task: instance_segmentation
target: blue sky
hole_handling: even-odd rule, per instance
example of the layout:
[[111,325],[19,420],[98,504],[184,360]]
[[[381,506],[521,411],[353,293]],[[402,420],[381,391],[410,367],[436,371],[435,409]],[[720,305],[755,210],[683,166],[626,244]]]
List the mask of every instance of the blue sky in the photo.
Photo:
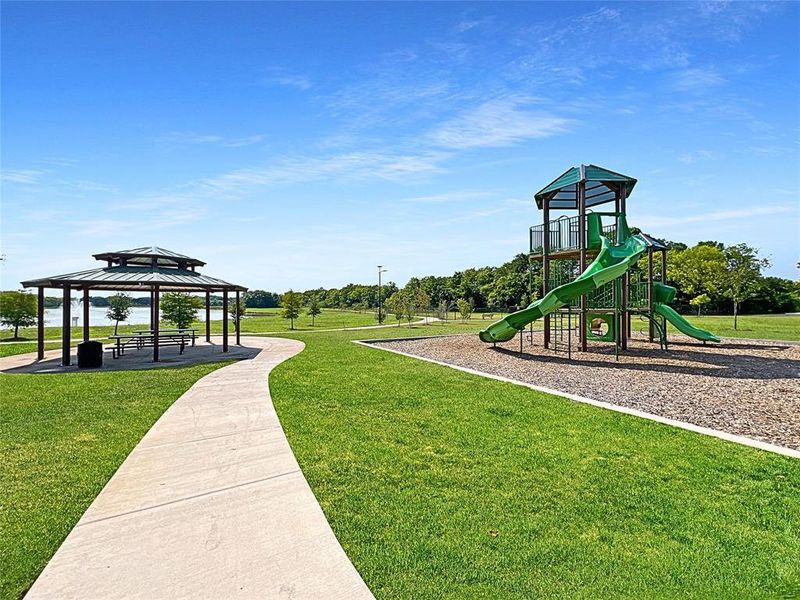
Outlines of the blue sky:
[[155,244],[207,260],[206,272],[256,288],[277,290],[373,281],[377,263],[387,265],[389,278],[402,284],[412,275],[445,274],[471,266],[498,265],[526,249],[528,227],[541,221],[531,196],[570,166],[592,162],[640,179],[629,202],[629,222],[656,236],[693,243],[703,239],[751,243],[774,261],[770,274],[796,278],[800,229],[800,3],[386,3],[364,4],[332,3],[2,3],[2,288],[15,288],[20,280],[93,267],[92,253]]

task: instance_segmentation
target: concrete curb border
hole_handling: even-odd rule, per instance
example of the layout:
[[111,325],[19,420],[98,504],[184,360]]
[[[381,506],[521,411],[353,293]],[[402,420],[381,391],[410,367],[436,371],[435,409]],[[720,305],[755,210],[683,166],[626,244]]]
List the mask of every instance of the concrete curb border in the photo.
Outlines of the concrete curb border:
[[353,340],[355,344],[396,354],[451,368],[474,375],[520,386],[601,408],[650,420],[666,425],[718,438],[730,442],[789,457],[800,459],[800,451],[741,436],[686,422],[661,416],[646,412],[556,390],[476,370],[413,354],[376,345],[383,342],[396,341],[407,341],[412,338]]

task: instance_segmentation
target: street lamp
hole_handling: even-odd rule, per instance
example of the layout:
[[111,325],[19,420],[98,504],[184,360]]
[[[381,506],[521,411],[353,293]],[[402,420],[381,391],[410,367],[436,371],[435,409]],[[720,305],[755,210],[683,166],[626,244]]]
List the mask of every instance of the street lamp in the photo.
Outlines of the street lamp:
[[379,287],[378,294],[378,320],[379,324],[382,324],[384,319],[382,311],[382,281],[381,277],[383,272],[384,273],[388,271],[381,265],[377,265],[378,273],[378,283]]

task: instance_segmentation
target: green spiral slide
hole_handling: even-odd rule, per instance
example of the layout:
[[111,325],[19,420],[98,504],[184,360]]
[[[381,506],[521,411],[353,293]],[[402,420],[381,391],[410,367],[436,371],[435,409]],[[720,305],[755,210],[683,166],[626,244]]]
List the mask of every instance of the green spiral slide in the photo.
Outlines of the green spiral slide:
[[542,298],[532,303],[526,308],[511,314],[491,325],[479,333],[480,340],[488,343],[509,341],[528,324],[558,309],[578,297],[614,280],[624,274],[638,259],[647,248],[646,242],[639,235],[630,235],[624,215],[618,217],[617,230],[620,243],[613,246],[608,239],[600,234],[601,228],[599,215],[590,214],[587,220],[589,247],[601,247],[597,257],[578,278],[549,292]]

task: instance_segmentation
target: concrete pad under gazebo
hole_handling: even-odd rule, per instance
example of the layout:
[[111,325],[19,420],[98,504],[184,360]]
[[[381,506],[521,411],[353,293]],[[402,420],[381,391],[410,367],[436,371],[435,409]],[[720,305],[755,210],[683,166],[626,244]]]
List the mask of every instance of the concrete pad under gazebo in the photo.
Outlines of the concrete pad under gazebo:
[[[89,291],[149,292],[151,300],[150,329],[152,334],[153,362],[159,362],[159,302],[161,292],[205,292],[205,340],[210,343],[210,301],[211,293],[221,292],[223,296],[223,313],[222,350],[228,353],[228,294],[234,291],[237,307],[240,300],[240,293],[247,291],[246,287],[201,274],[196,269],[205,265],[204,261],[155,246],[95,254],[93,258],[108,263],[105,267],[25,281],[21,283],[24,288],[38,288],[38,335],[37,360],[43,360],[45,355],[44,324],[44,290],[48,288],[62,289],[63,295],[62,320],[62,366],[69,366],[71,361],[70,354],[71,331],[70,326],[71,293],[73,289],[83,291],[83,341],[89,341]],[[240,314],[236,310],[236,343],[240,345]]]

